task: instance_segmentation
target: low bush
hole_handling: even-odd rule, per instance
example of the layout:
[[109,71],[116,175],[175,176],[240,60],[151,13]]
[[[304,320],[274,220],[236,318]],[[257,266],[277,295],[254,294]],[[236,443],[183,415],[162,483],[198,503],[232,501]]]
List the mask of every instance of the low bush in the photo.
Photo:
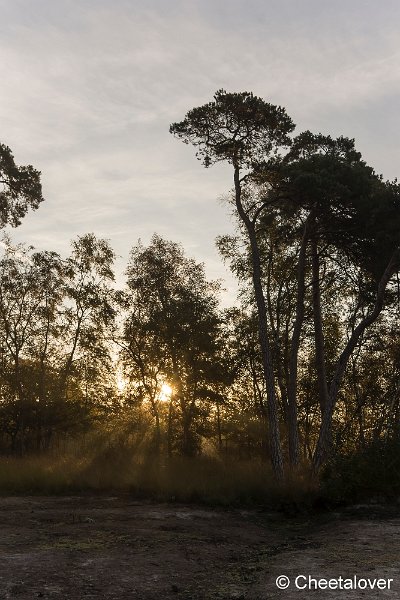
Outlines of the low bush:
[[380,501],[384,502],[388,501],[392,502],[400,497],[400,439],[377,439],[364,448],[344,456],[338,456],[327,465],[322,474],[320,486],[322,495],[329,501],[336,504],[346,504],[360,502]]

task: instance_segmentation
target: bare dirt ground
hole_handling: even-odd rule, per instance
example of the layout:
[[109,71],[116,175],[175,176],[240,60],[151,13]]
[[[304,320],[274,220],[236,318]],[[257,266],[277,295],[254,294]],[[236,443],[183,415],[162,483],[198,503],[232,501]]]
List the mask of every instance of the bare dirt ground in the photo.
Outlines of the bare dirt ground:
[[[362,507],[344,514],[331,514],[312,519],[285,516],[260,510],[217,509],[175,504],[156,504],[134,501],[126,497],[50,497],[0,498],[0,599],[33,600],[37,598],[72,600],[90,599],[147,600],[245,600],[327,598],[359,600],[369,598],[400,598],[399,564],[400,554],[400,515],[395,511],[371,511],[370,507]],[[392,590],[302,591],[294,588],[293,579],[300,574],[329,578],[343,576],[393,578]],[[293,580],[288,590],[279,591],[274,583],[278,575],[286,575]]]

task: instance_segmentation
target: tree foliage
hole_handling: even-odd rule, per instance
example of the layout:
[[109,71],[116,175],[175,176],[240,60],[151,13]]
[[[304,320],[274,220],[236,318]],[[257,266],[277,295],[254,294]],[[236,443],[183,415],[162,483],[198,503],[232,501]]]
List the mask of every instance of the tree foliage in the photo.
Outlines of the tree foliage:
[[[249,260],[240,264],[229,252],[229,240],[219,242],[237,274],[250,274],[258,317],[260,347],[268,399],[269,433],[272,465],[277,476],[283,477],[283,457],[280,432],[279,400],[288,429],[289,458],[292,468],[299,462],[299,405],[298,374],[302,340],[306,342],[308,300],[312,319],[312,335],[315,354],[315,371],[321,416],[319,436],[314,455],[314,465],[317,470],[332,452],[332,431],[334,412],[349,361],[366,330],[378,319],[390,292],[390,283],[400,267],[399,230],[399,187],[397,183],[384,182],[365,162],[355,148],[353,140],[342,137],[336,139],[307,131],[291,139],[288,135],[295,129],[292,121],[280,107],[274,107],[249,93],[234,94],[219,90],[214,97],[214,101],[189,111],[183,121],[171,125],[170,131],[185,142],[193,144],[206,167],[220,160],[228,161],[233,167],[234,190],[232,202],[236,209],[239,231],[247,243]],[[328,268],[333,276],[332,262],[349,264],[349,270],[357,280],[357,289],[346,294],[346,298],[356,309],[342,325],[348,335],[334,365],[327,355],[327,316],[323,306],[324,294],[321,278]],[[283,339],[276,324],[287,322]],[[277,231],[285,242],[284,247],[275,242]],[[311,286],[312,293],[307,300],[306,292]],[[344,281],[344,286],[354,283]]]
[[0,144],[0,182],[2,186],[0,193],[0,228],[4,228],[8,224],[14,227],[20,225],[22,219],[30,208],[35,210],[43,200],[40,178],[40,172],[35,169],[30,165],[17,167],[11,149],[4,144]]
[[[206,455],[269,459],[278,479],[303,464],[317,472],[326,465],[353,464],[352,459],[340,458],[355,453],[354,465],[383,448],[397,448],[400,432],[400,336],[400,185],[383,180],[364,160],[352,139],[307,131],[294,135],[294,124],[285,111],[248,92],[231,93],[219,89],[211,102],[190,110],[182,121],[171,125],[170,131],[185,143],[194,145],[199,159],[205,167],[224,161],[232,167],[233,185],[228,201],[236,219],[236,233],[218,238],[218,248],[242,286],[235,306],[222,311],[219,304],[220,283],[207,280],[203,264],[187,257],[181,245],[155,234],[146,246],[139,241],[131,251],[124,288],[116,291],[113,271],[114,253],[109,243],[89,233],[74,239],[69,257],[4,241],[0,265],[0,450],[4,453],[46,452],[97,430],[107,431],[110,454],[115,440],[127,447],[134,436],[136,453],[195,456]],[[0,146],[0,170],[3,187],[0,197],[0,226],[17,226],[29,208],[36,209],[42,200],[39,173],[31,167],[17,167],[8,147]]]

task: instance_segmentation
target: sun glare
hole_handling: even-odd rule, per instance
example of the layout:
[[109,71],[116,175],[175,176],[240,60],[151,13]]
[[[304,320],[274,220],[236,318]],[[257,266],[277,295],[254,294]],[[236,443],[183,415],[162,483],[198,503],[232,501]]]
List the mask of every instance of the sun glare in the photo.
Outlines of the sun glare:
[[163,383],[161,387],[159,396],[159,400],[162,401],[169,401],[171,397],[173,391],[171,386],[166,383]]
[[119,373],[117,376],[116,381],[116,385],[119,392],[123,392],[126,386],[126,379]]

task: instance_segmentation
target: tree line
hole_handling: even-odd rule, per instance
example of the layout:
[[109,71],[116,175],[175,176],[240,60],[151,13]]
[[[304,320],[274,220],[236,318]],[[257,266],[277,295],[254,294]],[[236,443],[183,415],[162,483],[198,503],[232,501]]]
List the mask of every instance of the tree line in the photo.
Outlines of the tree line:
[[[205,168],[223,160],[231,165],[233,187],[226,202],[236,218],[236,234],[217,238],[220,253],[240,282],[241,290],[236,306],[224,311],[219,306],[219,283],[207,281],[203,265],[186,256],[181,245],[154,235],[147,247],[139,242],[131,251],[124,290],[115,288],[113,270],[114,253],[108,242],[88,233],[73,242],[69,258],[12,244],[6,238],[0,265],[0,315],[1,363],[0,436],[2,452],[24,453],[49,449],[62,436],[77,436],[101,423],[122,419],[130,431],[140,432],[155,453],[194,455],[210,451],[270,460],[277,479],[306,463],[315,473],[335,455],[366,446],[371,440],[399,436],[400,400],[399,274],[400,268],[400,188],[397,182],[386,181],[363,160],[352,139],[304,132],[294,136],[295,125],[285,110],[249,93],[228,93],[220,89],[210,103],[190,110],[182,121],[171,125],[170,132],[194,147]],[[16,167],[10,150],[2,145],[0,168],[4,191],[1,195],[1,224],[16,226],[29,208],[36,209],[42,200],[39,173],[31,167]]]

